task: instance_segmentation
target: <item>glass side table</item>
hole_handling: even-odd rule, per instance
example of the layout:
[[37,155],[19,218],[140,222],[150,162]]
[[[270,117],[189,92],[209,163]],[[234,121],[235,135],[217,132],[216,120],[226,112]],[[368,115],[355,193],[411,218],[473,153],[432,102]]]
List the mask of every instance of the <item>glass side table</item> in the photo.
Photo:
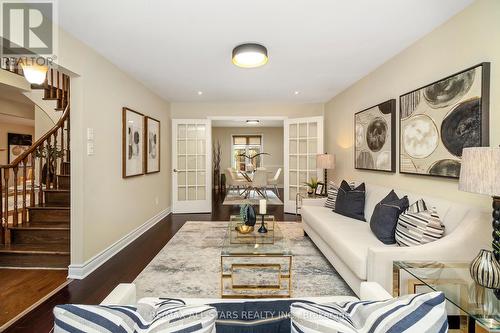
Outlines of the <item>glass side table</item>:
[[500,332],[500,302],[494,294],[493,290],[477,285],[471,277],[469,271],[469,263],[458,262],[406,261],[395,261],[393,265],[393,293],[395,297],[400,295],[432,291],[442,291],[446,298],[450,329],[456,329],[462,332]]

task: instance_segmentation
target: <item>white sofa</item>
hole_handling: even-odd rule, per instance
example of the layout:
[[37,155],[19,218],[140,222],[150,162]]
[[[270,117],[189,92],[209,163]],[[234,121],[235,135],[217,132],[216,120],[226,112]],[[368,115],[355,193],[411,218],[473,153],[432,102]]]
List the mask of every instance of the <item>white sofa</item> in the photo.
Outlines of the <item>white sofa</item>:
[[489,248],[491,240],[491,219],[488,212],[472,206],[417,194],[395,189],[398,196],[408,195],[410,205],[422,197],[429,207],[435,207],[445,227],[445,236],[437,241],[423,245],[411,247],[400,247],[396,245],[386,245],[379,241],[370,229],[369,222],[374,208],[392,189],[376,185],[366,184],[365,218],[367,222],[360,221],[337,214],[324,206],[325,199],[303,200],[301,211],[304,230],[357,295],[360,295],[360,286],[363,281],[370,281],[377,282],[388,291],[392,292],[393,261],[404,260],[468,261],[472,260],[477,254],[481,248]]
[[[136,305],[138,301],[135,284],[131,283],[121,283],[99,304],[104,305]],[[391,299],[393,297],[388,293],[379,285],[375,283],[365,282],[360,285],[360,299],[373,301]],[[224,302],[234,302],[253,301],[250,299],[213,299],[191,298],[183,298],[182,300],[187,304],[210,304]],[[357,298],[350,296],[329,296],[327,297],[308,297],[300,298],[300,300],[307,300],[319,303],[336,302],[350,301],[357,300]],[[260,301],[271,301],[277,299],[257,299]]]

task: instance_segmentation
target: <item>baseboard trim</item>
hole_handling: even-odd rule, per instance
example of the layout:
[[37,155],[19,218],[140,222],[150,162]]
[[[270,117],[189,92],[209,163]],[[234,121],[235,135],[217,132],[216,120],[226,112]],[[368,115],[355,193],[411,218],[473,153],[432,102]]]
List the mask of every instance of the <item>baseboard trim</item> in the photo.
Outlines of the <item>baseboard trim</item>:
[[171,208],[168,207],[151,218],[143,224],[126,235],[99,253],[82,264],[73,264],[69,266],[68,275],[69,279],[83,279],[86,277],[103,264],[114,256],[131,243],[156,224],[171,213]]

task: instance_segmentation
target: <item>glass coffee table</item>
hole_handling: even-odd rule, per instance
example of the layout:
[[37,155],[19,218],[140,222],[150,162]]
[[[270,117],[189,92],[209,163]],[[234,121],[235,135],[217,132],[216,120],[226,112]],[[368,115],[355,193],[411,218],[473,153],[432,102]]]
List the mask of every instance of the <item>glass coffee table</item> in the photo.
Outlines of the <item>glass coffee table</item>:
[[267,234],[259,234],[257,230],[260,224],[256,224],[254,232],[247,234],[239,234],[236,230],[237,225],[242,223],[240,219],[229,221],[221,251],[221,298],[286,298],[291,297],[292,283],[291,279],[292,263],[292,253],[290,249],[289,242],[283,235],[278,224],[273,219],[266,222],[269,230]]
[[493,290],[477,285],[471,277],[469,271],[469,263],[455,262],[396,261],[393,265],[393,289],[394,296],[431,291],[442,291],[447,300],[447,307],[450,329],[457,329],[463,332],[500,332],[500,301],[496,297]]

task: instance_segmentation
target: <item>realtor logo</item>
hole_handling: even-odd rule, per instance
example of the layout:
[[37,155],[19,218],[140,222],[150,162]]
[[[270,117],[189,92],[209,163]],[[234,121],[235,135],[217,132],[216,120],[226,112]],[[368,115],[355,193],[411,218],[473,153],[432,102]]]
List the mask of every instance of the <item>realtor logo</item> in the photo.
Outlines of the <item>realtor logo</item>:
[[26,2],[2,1],[2,16],[3,42],[2,51],[3,55],[28,55],[32,54],[45,55],[50,55],[54,54],[53,43],[53,23],[54,15],[52,2]]

